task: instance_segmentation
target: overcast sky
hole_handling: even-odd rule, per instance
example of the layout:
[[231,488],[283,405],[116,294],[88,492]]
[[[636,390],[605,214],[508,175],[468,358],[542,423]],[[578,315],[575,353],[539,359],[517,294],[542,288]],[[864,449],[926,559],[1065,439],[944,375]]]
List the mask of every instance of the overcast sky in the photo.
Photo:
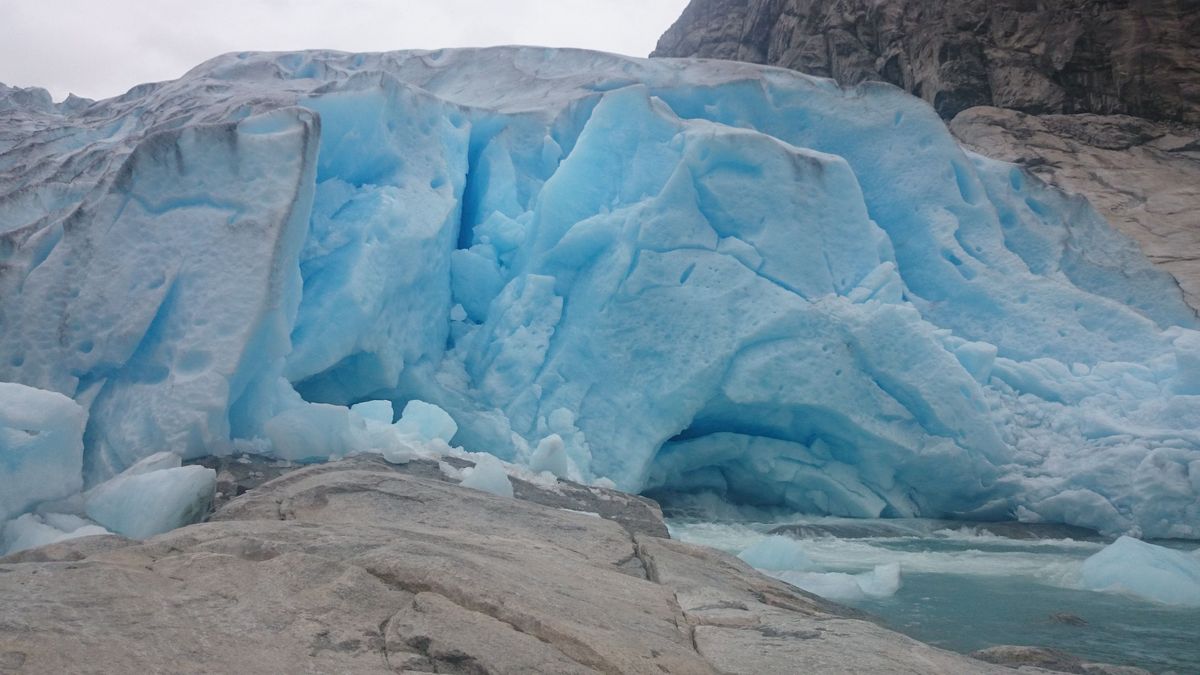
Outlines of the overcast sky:
[[58,101],[71,92],[94,99],[118,95],[138,83],[176,78],[205,59],[230,51],[324,48],[358,51],[520,44],[589,48],[638,56],[648,55],[659,37],[681,13],[688,0],[0,0],[0,82],[10,85],[46,87]]

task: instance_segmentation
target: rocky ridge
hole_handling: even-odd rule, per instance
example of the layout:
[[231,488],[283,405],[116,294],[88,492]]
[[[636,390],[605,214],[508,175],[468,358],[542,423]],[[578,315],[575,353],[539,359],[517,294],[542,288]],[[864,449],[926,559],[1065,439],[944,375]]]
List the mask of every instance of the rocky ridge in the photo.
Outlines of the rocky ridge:
[[989,105],[1036,113],[1066,113],[1129,114],[1157,120],[1200,121],[1200,4],[1191,1],[1131,0],[1069,0],[1051,3],[1026,0],[931,2],[924,0],[694,0],[679,19],[662,37],[653,56],[721,58],[776,65],[832,78],[849,85],[870,79],[890,82],[926,99],[947,119],[972,106]]
[[290,471],[225,503],[208,521],[139,542],[112,536],[82,538],[0,559],[0,591],[6,602],[0,621],[0,671],[21,673],[430,672],[485,673],[741,673],[790,672],[800,663],[810,672],[1001,673],[1009,670],[923,644],[882,628],[860,615],[758,574],[735,557],[659,537],[647,523],[662,522],[652,501],[614,491],[565,483],[549,486],[514,479],[518,499],[509,499],[457,486],[446,476],[456,468],[425,460],[396,467],[376,458],[361,457]]

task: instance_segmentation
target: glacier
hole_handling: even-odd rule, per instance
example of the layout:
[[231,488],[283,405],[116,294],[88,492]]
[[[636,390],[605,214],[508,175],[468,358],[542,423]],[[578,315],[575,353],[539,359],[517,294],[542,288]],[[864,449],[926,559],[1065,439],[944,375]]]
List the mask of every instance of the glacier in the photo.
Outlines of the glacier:
[[[17,438],[0,399],[0,517],[13,517],[65,492],[93,489],[159,451],[190,458],[251,448],[298,462],[374,449],[403,461],[420,433],[559,475],[653,493],[709,491],[738,502],[852,517],[951,517],[1058,522],[1150,537],[1200,538],[1200,328],[1175,283],[1081,199],[1053,190],[1017,167],[963,151],[928,104],[885,84],[850,87],[780,69],[733,62],[632,58],[575,50],[511,47],[355,54],[328,51],[229,54],[204,63],[175,81],[142,85],[115,99],[56,103],[29,90],[0,88],[0,378],[79,408],[61,428],[84,427],[52,448]],[[393,429],[394,410],[419,402],[405,434]],[[23,493],[29,474],[46,490]]]

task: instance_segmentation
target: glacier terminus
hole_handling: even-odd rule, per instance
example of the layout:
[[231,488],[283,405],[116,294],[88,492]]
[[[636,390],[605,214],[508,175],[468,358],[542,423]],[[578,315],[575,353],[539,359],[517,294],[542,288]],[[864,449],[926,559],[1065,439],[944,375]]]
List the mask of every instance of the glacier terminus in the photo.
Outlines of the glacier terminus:
[[138,481],[167,487],[182,514],[202,472],[177,460],[247,449],[302,463],[372,451],[404,457],[412,445],[437,440],[583,481],[610,481],[625,491],[714,492],[731,501],[840,516],[1039,520],[1148,537],[1200,538],[1200,326],[1176,284],[1080,198],[1055,191],[1015,166],[965,152],[929,105],[887,84],[850,87],[780,69],[733,62],[632,58],[575,50],[494,48],[354,54],[327,51],[225,54],[170,82],[142,85],[112,100],[55,102],[33,90],[0,89],[0,381],[0,520],[35,519],[39,504],[75,499],[105,527],[152,533],[120,512]]

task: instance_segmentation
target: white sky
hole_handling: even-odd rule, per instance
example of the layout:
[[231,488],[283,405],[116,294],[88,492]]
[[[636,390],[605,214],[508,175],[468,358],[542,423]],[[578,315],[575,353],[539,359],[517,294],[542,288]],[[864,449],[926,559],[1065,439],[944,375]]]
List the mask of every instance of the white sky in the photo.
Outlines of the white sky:
[[230,51],[324,48],[359,51],[523,44],[594,49],[644,57],[683,10],[686,0],[0,0],[0,81],[11,86],[44,86],[59,100],[71,92],[91,98],[115,97],[138,83],[174,79],[206,59]]

